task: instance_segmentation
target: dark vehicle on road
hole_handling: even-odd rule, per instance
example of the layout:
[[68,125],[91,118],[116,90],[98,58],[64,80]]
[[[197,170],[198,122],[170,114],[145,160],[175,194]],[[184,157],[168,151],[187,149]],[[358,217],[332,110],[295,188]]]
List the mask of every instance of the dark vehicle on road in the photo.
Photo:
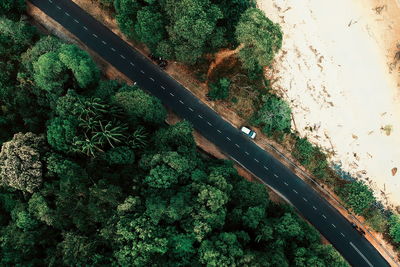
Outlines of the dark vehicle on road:
[[357,230],[360,234],[365,235],[365,231],[357,225],[354,223],[352,223],[352,227]]
[[154,54],[150,54],[149,57],[152,60],[156,63],[157,63],[157,64],[160,68],[165,69],[168,64],[168,62],[160,57],[155,56]]

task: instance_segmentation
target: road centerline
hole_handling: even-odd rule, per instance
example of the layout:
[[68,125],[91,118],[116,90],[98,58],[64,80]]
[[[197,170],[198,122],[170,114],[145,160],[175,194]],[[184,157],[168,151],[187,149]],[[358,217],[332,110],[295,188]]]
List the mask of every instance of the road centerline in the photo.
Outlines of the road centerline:
[[370,267],[374,267],[373,266],[361,251],[351,242],[349,242],[350,244],[353,248],[364,260]]

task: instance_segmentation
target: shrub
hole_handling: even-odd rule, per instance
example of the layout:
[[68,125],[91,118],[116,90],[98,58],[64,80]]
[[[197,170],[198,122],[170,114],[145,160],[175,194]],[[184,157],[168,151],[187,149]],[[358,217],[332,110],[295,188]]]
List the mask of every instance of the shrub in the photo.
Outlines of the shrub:
[[368,209],[365,214],[366,222],[370,227],[374,229],[374,230],[382,233],[385,232],[388,226],[387,218],[385,217],[379,209],[372,207]]
[[297,159],[298,159],[301,164],[306,166],[310,165],[314,155],[314,151],[315,149],[313,145],[305,138],[301,138],[297,139],[295,144],[295,148],[293,152],[293,156]]
[[[340,197],[344,200],[347,205],[358,215],[362,215],[369,206],[375,201],[375,197],[374,197],[372,192],[361,180],[356,182],[348,183],[339,192]],[[400,231],[400,226],[399,229]],[[399,237],[400,239],[400,234]]]
[[229,89],[231,81],[227,78],[222,78],[216,83],[214,83],[210,85],[211,90],[209,92],[207,96],[212,100],[223,100],[229,97]]
[[275,132],[279,132],[286,133],[290,132],[291,122],[291,110],[288,104],[283,100],[273,95],[266,95],[262,97],[263,103],[261,107],[255,114],[252,120],[253,124],[257,125],[262,127],[262,131],[269,136],[272,136]]
[[390,217],[389,224],[389,233],[391,237],[392,237],[395,242],[400,243],[400,216],[398,215],[393,215]]

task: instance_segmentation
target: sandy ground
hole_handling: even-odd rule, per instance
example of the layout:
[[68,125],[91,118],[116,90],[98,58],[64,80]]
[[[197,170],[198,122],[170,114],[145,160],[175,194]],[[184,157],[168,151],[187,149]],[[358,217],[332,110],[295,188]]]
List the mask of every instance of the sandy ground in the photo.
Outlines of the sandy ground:
[[399,64],[394,64],[397,43],[400,39],[400,5],[394,0],[341,0],[331,1],[309,0],[298,1],[282,0],[258,0],[258,6],[275,22],[280,24],[284,33],[283,46],[274,63],[272,70],[267,70],[267,76],[272,79],[274,89],[289,102],[292,108],[297,131],[303,136],[307,136],[311,142],[322,147],[331,155],[331,162],[341,164],[343,169],[371,185],[377,197],[387,205],[393,207],[400,206],[400,171],[396,172],[396,168],[400,168],[400,113]]

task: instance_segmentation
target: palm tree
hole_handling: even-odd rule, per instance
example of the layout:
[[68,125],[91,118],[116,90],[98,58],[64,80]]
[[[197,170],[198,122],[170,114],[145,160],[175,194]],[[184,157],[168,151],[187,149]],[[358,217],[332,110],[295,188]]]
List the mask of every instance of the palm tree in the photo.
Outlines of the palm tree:
[[84,140],[80,140],[77,138],[76,137],[73,144],[76,152],[77,151],[85,154],[88,156],[96,157],[95,153],[96,151],[103,152],[105,152],[98,146],[101,144],[92,137],[90,138],[85,134],[85,138]]
[[145,131],[144,127],[140,126],[139,126],[130,137],[128,142],[130,146],[134,149],[139,149],[143,148],[147,145],[147,141],[148,135]]
[[110,146],[114,148],[113,142],[117,143],[121,143],[125,137],[126,136],[122,133],[127,130],[127,126],[122,124],[114,127],[111,122],[106,122],[108,123],[104,126],[102,121],[98,121],[100,127],[100,131],[94,134],[93,138],[99,142],[100,144],[104,144],[106,140],[108,142]]

